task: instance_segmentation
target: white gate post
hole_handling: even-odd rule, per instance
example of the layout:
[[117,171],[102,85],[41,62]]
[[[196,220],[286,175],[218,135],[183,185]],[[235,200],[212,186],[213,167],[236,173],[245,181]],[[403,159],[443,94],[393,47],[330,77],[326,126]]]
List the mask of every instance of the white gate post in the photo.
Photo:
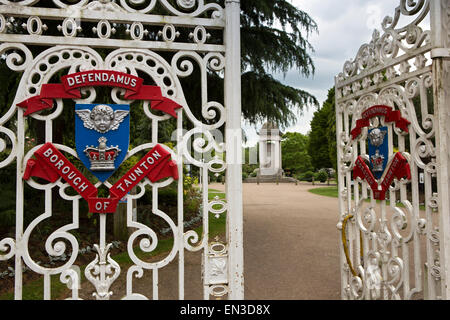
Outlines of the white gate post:
[[440,264],[441,268],[440,273],[442,281],[442,299],[450,299],[450,193],[450,168],[449,145],[450,141],[449,132],[447,127],[450,120],[449,112],[450,108],[450,49],[448,16],[450,11],[450,1],[446,0],[436,0],[430,2],[431,25],[432,37],[432,47],[431,56],[433,60],[433,74],[434,106],[438,124],[436,127],[437,165],[437,179],[439,195],[440,219]]
[[225,10],[226,14],[225,39],[226,50],[225,81],[225,96],[224,100],[227,114],[226,129],[226,153],[227,171],[226,176],[227,210],[227,236],[229,255],[229,278],[229,299],[235,300],[244,299],[243,256],[243,217],[242,194],[242,144],[241,121],[241,80],[240,57],[240,4],[239,0],[226,0]]
[[[336,121],[335,119],[336,127],[336,135],[337,157],[337,167],[336,173],[338,189],[338,195],[339,221],[337,225],[338,230],[342,232],[342,223],[348,211],[344,200],[342,196],[342,193],[345,187],[345,176],[343,172],[343,168],[342,164],[343,160],[343,151],[341,147],[342,142],[341,141],[342,137],[341,136],[343,131],[342,114],[339,109],[340,109],[340,105],[337,103],[339,98],[338,94],[338,82],[336,76],[335,81],[335,100],[336,102],[335,107]],[[347,274],[343,267],[345,259],[345,254],[343,248],[342,243],[339,243],[340,258],[340,262],[341,296],[342,301],[347,297],[345,292],[346,288],[343,284],[348,283]]]

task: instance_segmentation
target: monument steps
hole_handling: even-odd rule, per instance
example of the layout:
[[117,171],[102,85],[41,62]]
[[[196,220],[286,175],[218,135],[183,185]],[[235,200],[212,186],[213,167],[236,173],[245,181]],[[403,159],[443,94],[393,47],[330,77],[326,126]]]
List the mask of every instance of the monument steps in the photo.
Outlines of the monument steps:
[[[273,175],[268,175],[264,176],[260,176],[259,179],[259,183],[277,183],[275,182],[282,183],[298,183],[298,180],[294,179],[296,178]],[[250,177],[246,179],[242,182],[247,183],[258,183],[258,177]]]

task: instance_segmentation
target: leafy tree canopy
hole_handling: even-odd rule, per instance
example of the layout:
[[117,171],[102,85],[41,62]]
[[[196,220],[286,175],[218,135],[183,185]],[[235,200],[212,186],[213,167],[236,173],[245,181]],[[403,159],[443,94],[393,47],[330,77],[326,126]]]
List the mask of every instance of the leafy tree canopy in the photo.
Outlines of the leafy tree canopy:
[[305,172],[313,168],[311,158],[308,153],[308,144],[309,140],[308,136],[302,134],[297,132],[288,132],[283,135],[282,145],[281,143],[282,153],[282,163],[284,171],[290,171],[293,173],[300,173]]
[[[270,74],[277,73],[286,74],[289,70],[296,69],[299,73],[299,77],[307,77],[313,74],[315,69],[310,53],[314,51],[308,39],[311,34],[318,31],[317,24],[308,14],[292,5],[289,0],[242,0],[241,5],[241,66],[243,71],[242,78],[242,103],[243,117],[251,123],[268,120],[276,122],[282,129],[296,121],[306,106],[311,105],[318,105],[317,99],[306,91],[283,84]],[[195,68],[194,73],[191,77],[180,79],[188,102],[194,115],[203,120],[199,98],[200,82],[199,68]],[[208,77],[208,100],[223,101],[223,75],[209,70]],[[9,84],[0,86],[0,92],[16,91],[9,88],[18,82],[21,73],[15,73],[5,72],[12,77]],[[209,30],[213,35],[209,41],[213,43],[220,43],[222,34],[220,30]],[[125,33],[126,26],[119,23],[116,28],[118,33]],[[159,52],[170,61],[172,53]],[[224,0],[211,0],[207,2],[216,2],[224,6]],[[37,53],[44,48],[37,47],[31,49]],[[45,0],[41,5],[51,5],[50,0]],[[166,14],[164,10],[158,7],[158,13]],[[103,56],[110,50],[100,50]],[[188,32],[182,32],[182,37],[187,36]],[[11,100],[11,97],[4,95],[6,100]],[[149,123],[143,123],[138,126],[147,126]],[[214,118],[205,122],[215,122]],[[150,29],[152,33],[159,28]],[[56,29],[51,27],[47,33]],[[175,6],[176,1],[170,0]],[[83,32],[78,36],[85,36]],[[6,109],[10,105],[5,103]]]
[[329,109],[328,116],[327,131],[327,135],[329,151],[329,158],[333,168],[337,171],[337,153],[336,130],[336,118],[335,95],[335,89],[334,87],[329,90],[327,99],[324,103],[324,108]]
[[336,144],[335,121],[334,88],[329,90],[327,99],[320,110],[316,111],[311,122],[311,130],[309,134],[309,142],[308,151],[315,169],[328,168],[335,167],[336,160]]

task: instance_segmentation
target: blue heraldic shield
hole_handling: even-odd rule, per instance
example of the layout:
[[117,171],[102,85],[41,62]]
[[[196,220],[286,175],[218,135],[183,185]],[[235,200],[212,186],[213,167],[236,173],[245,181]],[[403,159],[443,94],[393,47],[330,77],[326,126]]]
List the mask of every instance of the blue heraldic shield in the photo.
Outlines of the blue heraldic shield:
[[373,174],[376,179],[380,179],[382,176],[386,168],[389,156],[388,143],[387,134],[388,136],[388,131],[387,127],[380,127],[369,130],[368,134],[368,138],[369,142],[368,144],[370,163],[370,167]]
[[117,169],[124,160],[128,150],[129,142],[130,120],[130,106],[122,104],[76,104],[75,109],[75,138],[76,150],[80,160],[89,170],[90,172],[102,182],[105,182]]

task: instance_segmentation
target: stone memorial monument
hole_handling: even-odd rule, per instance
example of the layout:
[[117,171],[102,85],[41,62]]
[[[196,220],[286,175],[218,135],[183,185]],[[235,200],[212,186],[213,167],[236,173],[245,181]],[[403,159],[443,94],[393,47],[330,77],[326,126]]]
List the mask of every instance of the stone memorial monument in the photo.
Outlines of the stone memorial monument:
[[281,150],[281,135],[280,131],[278,127],[275,123],[270,122],[266,122],[262,127],[259,133],[259,161],[260,165],[259,174],[260,176],[271,177],[279,177],[283,175],[282,165]]
[[282,134],[276,124],[269,121],[262,126],[259,132],[259,140],[258,144],[259,152],[259,161],[260,167],[255,170],[257,176],[248,178],[243,182],[274,182],[278,183],[285,182],[296,182],[295,179],[284,176],[284,172],[282,168],[282,161],[281,140]]

